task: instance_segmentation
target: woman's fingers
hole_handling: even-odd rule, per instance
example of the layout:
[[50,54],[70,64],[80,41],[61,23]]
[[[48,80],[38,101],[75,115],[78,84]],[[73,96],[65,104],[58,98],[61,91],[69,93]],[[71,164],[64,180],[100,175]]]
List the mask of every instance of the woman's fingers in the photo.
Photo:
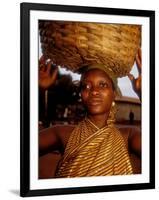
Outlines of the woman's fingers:
[[134,82],[135,79],[133,75],[129,73],[128,76],[129,80],[132,82]]
[[139,75],[139,76],[136,80],[132,74],[128,74],[128,76],[130,80],[131,81],[133,86],[135,89],[136,90],[142,89],[141,88],[141,75]]
[[140,47],[138,50],[138,55],[141,62],[142,62],[142,56],[141,53],[142,55],[141,49]]
[[136,81],[135,77],[131,74],[129,72],[128,77],[132,84],[133,89],[136,90],[135,85],[135,81]]
[[57,78],[58,71],[58,67],[56,67],[53,72],[51,76],[51,83],[55,83],[55,82]]
[[39,63],[44,65],[45,63],[45,59],[44,55],[42,55],[39,60]]
[[140,73],[141,71],[142,63],[141,54],[141,50],[140,47],[136,56],[136,61],[137,67]]
[[50,74],[51,66],[52,66],[52,62],[50,61],[49,61],[46,67],[46,73],[49,74]]

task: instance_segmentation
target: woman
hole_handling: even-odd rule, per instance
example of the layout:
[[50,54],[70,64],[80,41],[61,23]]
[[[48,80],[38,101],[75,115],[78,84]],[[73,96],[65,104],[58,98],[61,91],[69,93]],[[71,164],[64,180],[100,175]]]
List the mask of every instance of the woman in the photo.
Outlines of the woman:
[[[56,177],[73,177],[94,176],[117,175],[121,175],[132,174],[133,172],[128,153],[123,139],[118,129],[116,129],[112,121],[111,112],[113,108],[116,88],[116,80],[104,69],[100,66],[94,65],[86,68],[81,78],[81,96],[83,103],[87,111],[87,117],[75,127],[65,126],[62,127],[56,126],[51,129],[45,134],[41,133],[39,139],[39,146],[41,151],[48,148],[59,149],[63,155],[56,169]],[[48,88],[50,84],[55,82],[57,74],[57,68],[51,77],[49,74],[51,63],[49,63],[46,71],[40,70],[40,81],[39,83],[41,88]],[[129,144],[132,150],[136,151],[140,156],[140,139],[136,134],[129,137]],[[139,68],[141,67],[140,60],[140,51],[136,59]],[[135,80],[132,75],[129,75],[130,79],[132,80],[133,84],[139,81],[138,79]],[[138,84],[138,87],[134,87],[136,91],[139,94],[141,90],[139,88],[141,84]],[[44,62],[42,57],[40,63]]]

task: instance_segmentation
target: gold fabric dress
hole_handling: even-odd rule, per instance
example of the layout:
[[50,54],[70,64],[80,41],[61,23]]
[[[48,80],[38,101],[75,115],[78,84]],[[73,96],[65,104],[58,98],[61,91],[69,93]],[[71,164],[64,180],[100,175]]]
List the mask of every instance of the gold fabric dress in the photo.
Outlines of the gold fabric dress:
[[132,169],[127,150],[123,139],[118,130],[113,126],[109,126],[109,125],[105,127],[100,129],[93,124],[90,120],[86,118],[86,119],[79,123],[77,127],[72,132],[66,147],[64,155],[59,165],[58,170],[55,177],[83,177],[96,176],[119,175],[123,175],[132,174]]

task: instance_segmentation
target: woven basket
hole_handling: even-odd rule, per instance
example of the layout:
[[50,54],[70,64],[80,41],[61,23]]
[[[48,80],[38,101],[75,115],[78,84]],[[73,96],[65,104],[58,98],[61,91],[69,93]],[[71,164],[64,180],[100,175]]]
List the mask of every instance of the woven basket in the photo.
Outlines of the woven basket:
[[134,63],[135,56],[140,45],[141,39],[141,26],[135,25],[111,24],[90,23],[76,22],[50,21],[40,21],[39,26],[40,38],[42,45],[41,45],[43,54],[48,58],[49,58],[56,64],[69,69],[73,71],[77,71],[81,68],[86,65],[93,64],[101,64],[105,67],[109,68],[115,76],[120,77],[127,75],[130,71]]

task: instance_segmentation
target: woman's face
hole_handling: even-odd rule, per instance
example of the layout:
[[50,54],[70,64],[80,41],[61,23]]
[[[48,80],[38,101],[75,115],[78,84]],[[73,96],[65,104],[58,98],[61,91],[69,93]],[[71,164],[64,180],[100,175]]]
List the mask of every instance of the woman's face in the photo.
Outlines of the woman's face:
[[107,74],[103,71],[99,69],[91,69],[82,76],[81,83],[81,94],[82,100],[86,108],[88,113],[92,115],[97,115],[104,114],[109,112],[112,104],[112,102],[114,99],[114,94],[113,85],[111,80]]

